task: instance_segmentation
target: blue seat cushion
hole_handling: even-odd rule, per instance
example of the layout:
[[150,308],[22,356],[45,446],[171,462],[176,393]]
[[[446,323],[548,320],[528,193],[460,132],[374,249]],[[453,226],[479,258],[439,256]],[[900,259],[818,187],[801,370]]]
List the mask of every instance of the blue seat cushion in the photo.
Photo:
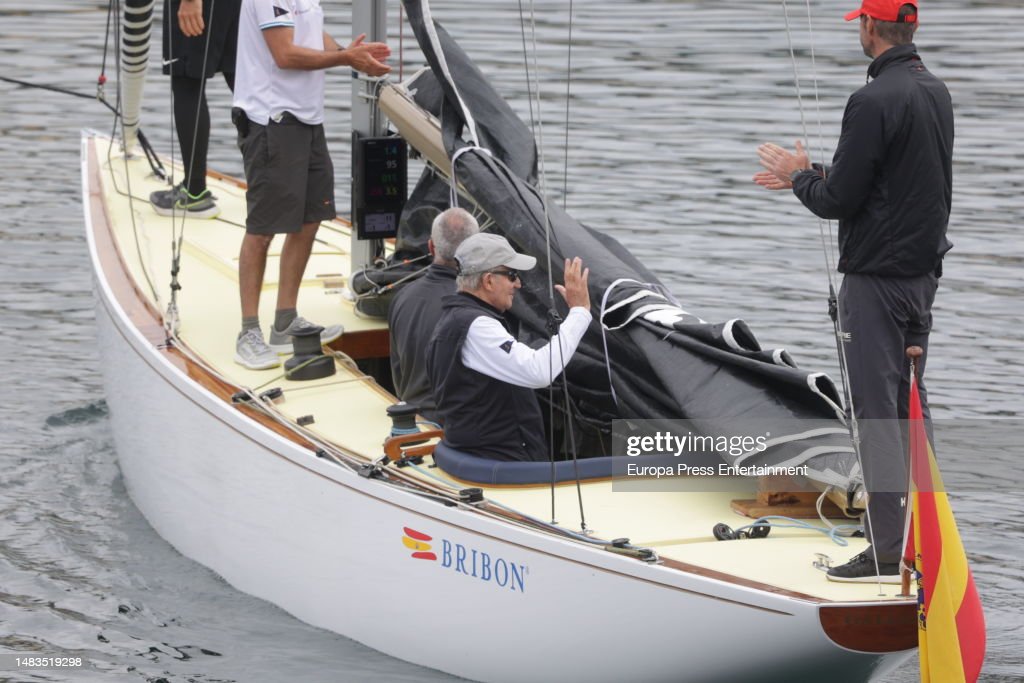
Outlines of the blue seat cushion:
[[[442,441],[436,445],[433,455],[434,461],[445,473],[462,480],[483,485],[543,484],[552,482],[552,467],[549,461],[498,461],[453,449]],[[581,480],[609,478],[613,475],[613,455],[589,458],[579,458],[575,465],[572,460],[555,462],[555,482],[575,481],[578,475]]]

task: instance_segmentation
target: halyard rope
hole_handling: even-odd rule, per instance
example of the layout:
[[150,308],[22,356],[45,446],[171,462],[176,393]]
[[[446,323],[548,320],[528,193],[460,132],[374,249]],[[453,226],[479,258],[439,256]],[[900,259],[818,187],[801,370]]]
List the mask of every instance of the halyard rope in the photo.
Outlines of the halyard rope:
[[[829,286],[830,315],[834,309],[833,325],[840,371],[846,402],[848,426],[852,443],[861,472],[865,472],[860,446],[860,437],[853,399],[845,348],[846,334],[842,326],[832,271],[834,261],[832,223],[819,218],[819,229],[825,261],[825,268]],[[824,149],[813,34],[812,14],[810,0],[806,0],[808,33],[811,64],[811,72],[818,123],[819,145],[822,156],[821,166],[823,175],[827,173],[824,156]],[[800,85],[800,80],[792,37],[786,0],[781,0],[791,61],[803,135],[805,140],[809,140]],[[874,538],[870,511],[866,508],[866,524],[869,537]],[[877,556],[874,560],[877,574],[879,571]]]

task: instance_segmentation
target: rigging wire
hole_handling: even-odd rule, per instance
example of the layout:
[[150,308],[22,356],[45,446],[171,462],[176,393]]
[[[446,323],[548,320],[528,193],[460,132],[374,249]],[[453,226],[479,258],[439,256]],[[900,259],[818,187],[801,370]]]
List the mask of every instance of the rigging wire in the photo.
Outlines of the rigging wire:
[[101,62],[101,74],[98,80],[97,87],[98,95],[106,81],[105,76],[110,37],[111,28],[116,0],[112,0],[108,5],[103,52]]
[[[112,104],[105,97],[106,76],[102,70],[96,85],[96,94],[89,94],[75,91],[64,87],[33,82],[6,76],[0,76],[1,81],[28,88],[37,89],[89,100],[96,101],[107,109],[117,118],[122,116],[118,106]],[[166,179],[166,171],[143,132],[140,128],[136,133],[139,144],[154,174],[161,179]]]
[[[840,317],[833,272],[836,267],[837,259],[835,252],[836,239],[833,233],[831,220],[823,221],[819,218],[819,224],[829,286],[829,312],[834,324],[837,349],[837,356],[847,409],[847,417],[852,439],[860,462],[860,435],[854,411],[854,404],[844,341],[846,337]],[[816,57],[811,6],[809,0],[805,0],[806,8],[810,58],[818,134],[818,143],[823,177],[827,177],[828,172],[825,156],[824,141],[818,81],[816,74]],[[791,40],[791,56],[796,72],[796,62]],[[804,139],[808,139],[806,127],[804,123]],[[801,101],[801,118],[803,116]]]
[[[548,346],[549,376],[551,380],[549,387],[549,454],[551,466],[551,520],[555,522],[555,470],[554,428],[555,384],[559,383],[564,406],[563,425],[567,423],[566,416],[572,415],[571,398],[568,380],[566,376],[564,352],[561,345],[562,340],[557,333],[561,320],[555,310],[556,303],[553,276],[552,249],[552,226],[549,213],[547,190],[541,89],[540,85],[535,3],[530,0],[529,17],[535,87],[530,99],[531,120],[533,115],[533,95],[536,99],[536,128],[538,167],[538,188],[543,210],[545,242],[550,309],[548,323],[549,342]],[[564,431],[569,440],[569,449],[573,460],[582,532],[587,533],[578,465],[578,451],[573,428],[570,423]],[[557,338],[561,371],[558,378],[554,377],[555,358],[553,346]],[[522,15],[522,6],[520,1],[521,23],[525,49],[525,22]],[[572,7],[570,1],[570,54],[571,46]],[[529,60],[524,56],[529,85]],[[568,114],[568,97],[567,93],[567,118]],[[566,127],[568,133],[568,117]]]
[[[835,284],[833,274],[835,263],[832,246],[834,239],[831,220],[826,221],[819,218],[818,223],[825,264],[825,270],[829,288],[829,311],[834,323],[838,359],[849,418],[853,414],[852,395],[849,385],[848,371],[846,365],[843,344],[844,334],[836,312]],[[800,85],[800,78],[793,40],[787,2],[782,0],[782,4],[784,20],[802,132],[805,140],[809,140],[804,104],[804,100]],[[808,1],[807,7],[808,33],[812,41],[810,46],[812,81],[814,85],[814,97],[819,133],[819,148],[822,155],[822,172],[827,173],[824,161],[824,149],[815,55],[814,51],[811,9]]]
[[572,457],[579,511],[580,515],[581,531],[587,534],[587,529],[584,510],[578,460],[578,450],[575,437],[575,431],[572,426],[570,409],[571,399],[569,391],[569,384],[566,376],[567,361],[564,357],[564,350],[561,337],[559,337],[558,349],[562,370],[560,377],[565,405],[565,411],[563,419],[563,423],[570,442],[570,453]]
[[536,123],[533,106],[533,95],[528,57],[529,53],[526,40],[526,23],[524,13],[522,0],[518,0],[523,55],[524,69],[526,79],[527,99],[529,110],[531,130],[536,137]]
[[[827,234],[825,226],[826,221],[819,218],[819,229],[825,260],[825,268],[829,286],[829,314],[833,324],[837,355],[846,403],[846,417],[852,443],[860,471],[865,472],[860,445],[860,436],[855,410],[844,342],[846,334],[842,327],[832,270],[834,258],[833,244],[834,240],[831,220],[827,221]],[[823,176],[828,176],[824,158],[824,148],[813,36],[812,12],[809,0],[806,0],[808,32],[810,45],[811,70],[817,119],[820,151],[822,155],[821,169]],[[800,85],[800,81],[786,0],[781,0],[798,104],[804,139],[809,140]],[[874,538],[870,511],[866,507],[865,512],[866,524],[869,537]],[[877,572],[879,572],[877,556],[874,560]]]
[[[182,209],[179,223],[176,198],[172,205],[171,266],[170,296],[165,324],[168,329],[176,330],[179,323],[179,315],[177,303],[177,294],[181,287],[178,277],[181,267],[181,254],[188,212]],[[188,197],[188,188],[195,165],[195,154],[200,123],[200,115],[205,102],[205,95],[209,50],[215,17],[216,0],[210,0],[209,20],[205,27],[205,38],[201,68],[200,91],[194,116],[188,167],[181,182],[182,190]],[[172,162],[176,128],[174,124],[174,93],[173,74],[169,80],[172,140]],[[168,39],[170,63],[174,63],[173,40]],[[175,21],[169,15],[167,21]],[[175,185],[171,182],[172,192]]]
[[538,170],[538,187],[543,210],[548,281],[548,295],[553,309],[555,301],[551,254],[551,226],[548,207],[544,139],[543,134],[542,96],[540,84],[536,27],[536,17],[534,0],[530,0],[530,16],[533,63],[536,85],[537,120]]
[[[83,99],[95,100],[108,109],[115,116],[115,122],[122,117],[122,104],[113,105],[107,100],[105,89],[107,82],[106,70],[108,57],[110,50],[111,29],[115,15],[120,15],[120,6],[111,0],[108,4],[100,72],[96,81],[95,95],[91,95],[58,86],[43,84],[0,75],[0,80],[24,87],[49,91]],[[147,138],[136,125],[136,138],[154,175],[165,180],[166,174],[164,169]],[[118,91],[120,95],[120,85],[122,78],[122,63],[119,59],[118,80],[119,86]],[[125,7],[123,19],[127,23],[129,8]],[[123,41],[118,37],[117,42],[122,45],[122,53],[124,53]],[[113,138],[116,133],[116,122],[114,128]],[[122,27],[118,22],[114,27]]]
[[[808,32],[809,54],[811,64],[812,82],[815,105],[815,111],[818,139],[818,151],[823,175],[827,175],[827,167],[825,151],[819,89],[819,80],[816,76],[816,54],[811,6],[809,0],[805,0]],[[825,221],[828,231],[828,239],[825,243],[826,253],[826,263],[836,264],[837,260],[835,250],[835,241],[832,229],[832,220]],[[827,275],[831,286],[833,277],[832,267],[828,267]],[[808,136],[805,127],[804,136]]]
[[568,37],[567,54],[566,77],[565,112],[565,123],[563,181],[563,209],[567,209],[568,189],[568,168],[570,124],[571,91],[572,75],[572,53],[573,41],[572,37],[573,25],[573,0],[569,0],[569,7]]
[[[547,199],[543,189],[544,185],[544,176],[542,125],[540,121],[541,97],[540,93],[539,72],[535,73],[536,84],[537,117],[534,113],[534,91],[531,78],[529,56],[526,35],[526,21],[522,0],[518,0],[524,68],[527,91],[527,99],[530,117],[531,131],[538,142],[537,158],[540,189],[540,197],[544,211],[549,296],[551,304],[550,316],[547,330],[550,342],[554,335],[553,325],[555,324],[553,277],[551,271],[550,244],[550,226],[547,220]],[[550,479],[550,524],[557,524],[556,513],[556,495],[555,491],[556,477],[554,429],[555,422],[554,405],[554,382],[548,385],[548,410]],[[530,17],[532,32],[534,63],[536,69],[536,39],[533,1],[530,1]],[[549,347],[548,363],[549,377],[553,374],[554,359]]]
[[[125,170],[126,191],[129,198],[129,215],[131,219],[136,255],[145,280],[153,298],[154,304],[158,305],[160,299],[156,288],[151,278],[142,254],[140,237],[134,208],[132,203],[131,180],[131,175],[128,168],[128,156],[126,151],[121,155]],[[124,118],[122,114],[123,99],[122,88],[122,60],[117,60],[118,77],[117,82],[115,112],[108,150],[108,165],[112,166],[112,160],[113,146],[117,136],[117,126],[121,124],[121,135],[123,141],[125,133]],[[110,14],[116,10],[117,16],[121,14],[120,0],[111,0],[108,12],[108,22]],[[121,26],[119,22],[114,22],[114,39],[119,46],[121,43]],[[105,58],[108,46],[104,46],[104,62],[103,69],[105,74]],[[109,42],[110,35],[109,30],[105,38],[105,43]],[[101,81],[105,80],[101,75]]]
[[[108,109],[112,113],[116,116],[120,115],[117,108],[113,105],[100,94],[95,95],[77,92],[72,90],[57,86],[35,83],[10,77],[0,76],[0,81],[8,82],[17,85],[25,87],[50,91],[75,97],[97,101]],[[105,82],[105,78],[103,83],[98,82],[97,88],[100,92]]]
[[[554,308],[555,304],[550,243],[550,225],[547,214],[546,175],[544,161],[543,128],[539,67],[537,63],[537,49],[534,0],[530,0],[529,7],[536,87],[537,117],[533,132],[537,140],[538,181],[544,216],[544,224],[550,309],[547,324],[549,342],[548,351],[548,377],[552,379],[554,372],[554,359],[552,347],[555,337],[559,320]],[[554,398],[555,384],[553,380],[548,384],[549,430],[550,492],[551,524],[556,524],[556,496],[555,433]],[[529,107],[533,124],[533,94],[530,89],[529,66],[529,53],[525,41],[525,24],[522,19],[522,4],[520,0],[521,28],[524,44],[524,64],[526,68]]]

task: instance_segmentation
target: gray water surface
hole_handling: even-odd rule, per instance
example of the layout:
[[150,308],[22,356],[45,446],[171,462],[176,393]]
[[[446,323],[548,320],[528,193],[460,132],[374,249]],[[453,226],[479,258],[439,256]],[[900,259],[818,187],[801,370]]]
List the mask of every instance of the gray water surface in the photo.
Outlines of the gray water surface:
[[[378,654],[345,638],[305,625],[265,602],[243,595],[204,568],[180,556],[151,530],[124,492],[111,439],[94,344],[93,301],[80,202],[79,129],[111,130],[112,119],[96,102],[0,83],[0,377],[10,393],[0,403],[0,650],[83,656],[90,664],[84,671],[0,674],[0,680],[279,681],[441,680],[446,676]],[[569,127],[565,130],[569,0],[537,0],[525,26],[529,65],[539,65],[545,186],[576,217],[617,237],[651,266],[688,309],[708,320],[746,318],[765,347],[786,346],[802,365],[838,374],[825,301],[829,279],[818,224],[789,193],[768,193],[751,184],[757,143],[804,138],[781,2],[746,1],[573,2]],[[1024,8],[1016,1],[926,0],[918,42],[928,66],[948,83],[957,109],[955,192],[950,234],[954,244],[938,294],[928,370],[930,399],[936,419],[1019,421],[1024,415],[1021,358],[1024,185]],[[1006,470],[1020,469],[1020,447],[980,451],[978,461],[953,462],[944,472],[988,619],[989,650],[983,681],[1024,680],[1022,531],[1020,487],[1004,485]],[[102,64],[106,11],[102,2],[0,2],[0,75],[92,93]],[[858,46],[856,26],[841,19],[857,0],[812,1],[814,65],[804,3],[787,3],[810,147],[816,159],[831,156],[846,96],[863,83],[867,63]],[[434,1],[434,14],[456,36],[526,121],[531,118],[517,0]],[[328,131],[338,175],[339,205],[345,205],[348,160],[348,73],[329,75]],[[229,96],[221,79],[209,85],[215,126],[209,165],[230,174],[243,174],[228,122]],[[154,59],[142,126],[159,152],[170,153],[169,92]],[[349,3],[324,1],[329,28],[341,42],[348,35]],[[406,75],[422,63],[406,29],[402,64]],[[909,664],[890,680],[917,681],[916,664]],[[391,6],[392,46],[398,54],[398,8]]]

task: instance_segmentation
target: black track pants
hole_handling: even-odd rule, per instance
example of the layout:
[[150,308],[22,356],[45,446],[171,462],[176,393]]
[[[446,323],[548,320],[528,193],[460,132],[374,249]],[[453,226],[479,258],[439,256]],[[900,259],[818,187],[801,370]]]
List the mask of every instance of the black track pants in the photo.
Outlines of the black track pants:
[[[190,194],[197,196],[206,189],[207,158],[211,125],[203,80],[182,76],[172,76],[171,82],[174,99],[174,112],[175,126],[180,148],[185,184]],[[224,77],[229,87],[233,92],[234,74],[225,73]]]
[[867,489],[870,495],[868,536],[875,556],[880,562],[896,562],[900,557],[904,524],[904,501],[908,485],[906,440],[903,435],[909,404],[909,362],[905,354],[907,346],[918,345],[926,352],[918,362],[919,388],[925,419],[930,422],[926,388],[923,380],[929,335],[932,324],[931,308],[937,288],[937,278],[932,274],[908,278],[895,278],[861,274],[846,274],[839,293],[840,319],[843,332],[848,336],[843,345],[849,372],[851,392],[861,438],[861,452]]

